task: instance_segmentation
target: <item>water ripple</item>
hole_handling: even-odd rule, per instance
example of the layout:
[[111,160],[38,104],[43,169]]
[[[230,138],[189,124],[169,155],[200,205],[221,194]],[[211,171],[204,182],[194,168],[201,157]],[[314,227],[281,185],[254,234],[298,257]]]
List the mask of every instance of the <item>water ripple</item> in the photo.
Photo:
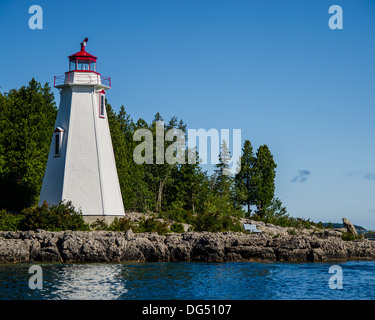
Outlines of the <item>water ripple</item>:
[[[375,299],[375,294],[372,289],[375,278],[375,261],[350,261],[337,263],[279,263],[234,262],[222,263],[138,263],[54,264],[40,264],[43,271],[43,289],[31,290],[28,286],[30,264],[0,264],[0,276],[1,286],[0,299],[56,299],[91,300],[118,299],[122,300],[131,299],[229,299],[243,300],[324,299]],[[343,272],[343,290],[333,290],[329,288],[328,282],[332,274],[328,273],[329,267],[334,264],[341,265]]]

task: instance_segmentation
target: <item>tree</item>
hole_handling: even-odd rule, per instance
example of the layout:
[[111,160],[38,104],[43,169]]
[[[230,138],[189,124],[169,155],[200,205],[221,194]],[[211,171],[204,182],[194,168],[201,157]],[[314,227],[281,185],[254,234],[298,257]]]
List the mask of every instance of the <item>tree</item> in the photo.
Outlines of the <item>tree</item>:
[[254,180],[255,203],[257,207],[257,213],[260,217],[264,216],[265,212],[265,208],[269,207],[274,196],[275,186],[275,180],[276,172],[275,170],[277,166],[273,159],[273,157],[267,145],[263,145],[258,148],[254,165],[254,175],[253,182]]
[[202,208],[202,203],[201,199],[204,198],[205,192],[205,188],[204,184],[206,177],[199,164],[199,157],[197,154],[195,164],[193,161],[189,161],[189,157],[188,152],[185,152],[186,158],[185,164],[176,165],[173,170],[174,183],[168,186],[167,195],[170,206],[194,212]]
[[253,148],[250,141],[246,140],[243,147],[242,151],[242,155],[240,163],[241,164],[241,168],[240,172],[236,174],[235,179],[236,199],[239,204],[247,206],[247,214],[250,215],[251,211],[250,205],[255,204],[256,194],[254,175],[255,173],[254,166],[256,159],[253,153]]
[[217,193],[221,196],[225,197],[229,199],[232,195],[233,187],[233,178],[230,173],[229,162],[230,164],[230,152],[227,146],[226,140],[224,140],[221,147],[221,151],[219,157],[219,162],[216,166],[214,175],[215,181],[214,188]]
[[[198,159],[188,159],[193,154],[188,152],[186,143],[187,129],[183,121],[173,117],[165,125],[162,116],[158,112],[150,124],[141,118],[135,123],[122,105],[117,115],[110,104],[106,103],[108,120],[120,186],[125,210],[144,211],[154,211],[180,222],[187,222],[193,225],[196,230],[222,231],[227,230],[241,230],[239,220],[243,213],[243,206],[246,205],[249,214],[251,205],[256,205],[258,214],[264,219],[275,219],[284,223],[286,218],[285,209],[277,199],[271,202],[275,188],[275,164],[271,153],[266,145],[260,146],[255,157],[250,141],[245,141],[241,161],[241,171],[233,177],[229,166],[231,159],[229,149],[225,141],[222,145],[218,163],[212,176],[203,172]],[[13,229],[17,219],[9,216],[11,210],[19,212],[28,207],[32,211],[38,200],[54,127],[57,110],[51,88],[32,79],[28,85],[0,95],[0,208],[9,211],[0,211],[1,219]],[[142,143],[147,141],[147,148],[139,148],[141,155],[151,155],[145,163],[135,161],[134,151],[139,145],[139,138],[144,139]],[[133,139],[138,129],[150,130],[147,134]],[[49,210],[43,207],[33,211],[31,218]],[[122,220],[120,228],[129,228],[129,223]],[[64,211],[56,210],[56,217]]]
[[144,166],[136,164],[133,160],[133,151],[135,147],[135,143],[133,140],[133,136],[136,126],[130,116],[122,105],[119,112],[120,113],[116,114],[109,103],[106,103],[108,120],[110,129],[118,176],[125,210],[135,210],[142,211],[148,209],[150,198],[150,194],[145,181],[145,177]]
[[42,185],[42,179],[45,171],[57,110],[54,100],[54,96],[47,82],[43,87],[33,78],[29,83],[27,87],[23,85],[19,90],[13,89],[0,97],[0,208],[16,211],[37,203]]
[[230,160],[230,153],[225,141],[223,141],[219,158],[219,162],[216,166],[214,175],[208,181],[210,188],[205,198],[203,210],[197,215],[197,220],[195,224],[195,230],[203,230],[205,229],[211,231],[222,231],[227,230],[238,231],[242,228],[239,227],[239,219],[243,214],[242,210],[238,207],[234,201],[233,177],[231,174],[229,166]]
[[[172,176],[171,177],[172,167],[170,164],[164,162],[165,140],[164,142],[165,127],[161,128],[162,126],[160,125],[164,120],[159,113],[156,113],[152,122],[151,127],[150,125],[153,135],[153,140],[154,146],[153,150],[154,154],[154,159],[153,164],[146,166],[146,171],[148,174],[148,180],[151,185],[152,189],[154,193],[155,205],[155,212],[159,213],[161,211],[163,195],[166,185],[171,182]],[[157,139],[162,138],[162,150],[158,150],[161,148],[157,144]],[[163,156],[162,163],[158,163],[158,152]],[[160,134],[163,137],[159,137]],[[158,131],[162,129],[162,131]]]
[[154,154],[154,159],[153,164],[145,165],[146,178],[149,184],[149,187],[153,192],[155,196],[155,210],[158,214],[161,210],[165,191],[168,186],[173,183],[175,178],[173,175],[174,170],[178,164],[171,164],[165,161],[164,155],[169,146],[175,142],[173,141],[167,141],[165,138],[165,133],[172,129],[179,129],[184,132],[186,130],[186,126],[181,120],[179,123],[176,117],[172,117],[168,123],[164,126],[164,121],[160,114],[157,112],[150,126],[153,136],[153,140],[154,146],[153,150]]

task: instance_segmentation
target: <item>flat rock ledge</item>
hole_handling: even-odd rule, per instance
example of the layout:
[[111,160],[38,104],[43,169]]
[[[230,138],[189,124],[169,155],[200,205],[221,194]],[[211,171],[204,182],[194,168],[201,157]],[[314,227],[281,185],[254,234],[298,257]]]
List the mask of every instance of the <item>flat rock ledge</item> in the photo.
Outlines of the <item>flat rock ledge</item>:
[[217,233],[199,232],[174,233],[164,236],[153,233],[134,233],[130,230],[126,232],[90,231],[74,231],[50,232],[40,230],[35,231],[0,232],[0,263],[29,262],[133,262],[152,262],[195,261],[212,262],[235,261],[322,261],[345,260],[375,260],[375,241],[365,240],[345,241],[341,240],[341,232],[330,230],[319,231],[315,230],[307,234],[273,236],[269,234],[250,234],[230,232]]

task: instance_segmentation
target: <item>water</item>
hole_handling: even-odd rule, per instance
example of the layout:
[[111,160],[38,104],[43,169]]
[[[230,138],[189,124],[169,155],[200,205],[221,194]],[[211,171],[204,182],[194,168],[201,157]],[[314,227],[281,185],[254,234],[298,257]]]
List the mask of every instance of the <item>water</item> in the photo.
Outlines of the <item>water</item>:
[[[118,299],[122,300],[145,299],[157,300],[162,299],[205,299],[253,300],[314,299],[375,299],[375,291],[372,287],[375,283],[375,261],[351,261],[336,263],[282,263],[278,262],[266,263],[244,262],[212,263],[126,263],[116,264],[112,263],[82,264],[39,264],[43,271],[43,288],[31,290],[28,285],[29,278],[33,276],[27,272],[31,264],[0,264],[0,299]],[[329,278],[334,275],[328,272],[330,267],[335,264],[342,268],[343,278],[343,288],[334,290],[329,287]]]

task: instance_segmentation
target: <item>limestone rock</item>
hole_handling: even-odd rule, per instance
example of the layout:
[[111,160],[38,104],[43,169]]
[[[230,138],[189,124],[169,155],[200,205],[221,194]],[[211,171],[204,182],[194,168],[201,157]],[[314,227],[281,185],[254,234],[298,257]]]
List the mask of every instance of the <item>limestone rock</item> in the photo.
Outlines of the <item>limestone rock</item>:
[[53,262],[106,262],[135,261],[139,262],[154,261],[204,261],[208,262],[231,261],[320,261],[356,259],[375,259],[375,241],[365,239],[352,241],[344,241],[341,237],[341,232],[334,230],[311,230],[291,235],[281,229],[259,224],[259,228],[277,230],[277,235],[271,231],[260,234],[247,234],[239,232],[222,232],[218,233],[200,232],[175,233],[164,236],[154,233],[134,233],[130,230],[125,233],[121,232],[95,231],[79,231],[49,232],[40,230],[36,232],[31,231],[19,232],[0,232],[0,263],[9,262],[30,262],[34,261]]
[[27,243],[20,239],[0,239],[0,262],[24,262],[28,261],[30,256],[29,251],[29,247]]
[[353,224],[347,219],[343,217],[342,220],[344,225],[348,231],[349,232],[354,236],[357,236],[358,234]]

